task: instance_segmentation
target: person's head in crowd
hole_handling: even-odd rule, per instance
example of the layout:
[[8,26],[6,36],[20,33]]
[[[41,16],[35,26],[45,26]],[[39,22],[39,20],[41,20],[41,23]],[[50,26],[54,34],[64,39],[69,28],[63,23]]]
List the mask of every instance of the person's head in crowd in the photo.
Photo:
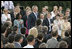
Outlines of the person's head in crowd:
[[68,16],[66,17],[70,16],[70,10],[71,9],[67,8],[65,14],[65,16]]
[[41,43],[39,46],[39,48],[47,48],[47,44],[45,43]]
[[29,35],[32,35],[36,38],[38,36],[38,32],[37,28],[34,27],[29,30]]
[[37,11],[38,13],[38,7],[35,5],[32,6],[32,11],[36,13]]
[[15,8],[15,11],[18,13],[20,13],[20,6],[18,4]]
[[6,29],[8,30],[7,31],[5,37],[9,37],[8,36],[12,31],[11,27]]
[[13,26],[13,33],[17,34],[18,32],[18,27],[17,26]]
[[53,35],[51,36],[57,38],[58,36],[58,31],[54,26],[55,30],[54,28],[51,33]]
[[63,19],[64,19],[64,22],[68,22],[68,20],[65,16]]
[[15,37],[15,42],[17,42],[22,43],[23,41],[23,36],[20,34],[16,34]]
[[18,8],[20,8],[20,3],[17,3],[16,6]]
[[67,29],[65,32],[65,36],[68,37],[69,37],[69,31]]
[[55,16],[56,20],[59,20],[59,16],[61,15],[58,14]]
[[7,10],[9,9],[5,9],[3,10],[4,14],[8,14],[9,11]]
[[21,28],[21,33],[24,34],[26,33],[26,28],[24,27],[25,28]]
[[44,37],[43,38],[43,33],[38,33],[38,34],[37,38],[39,42],[42,42]]
[[56,7],[55,5],[53,8],[53,11],[57,11],[58,9],[57,5]]
[[44,14],[41,13],[40,15],[40,19],[44,19]]
[[65,15],[61,13],[60,16],[61,21],[62,20],[64,16]]
[[1,48],[3,48],[3,42],[1,40]]
[[30,6],[27,6],[25,10],[27,11],[31,11],[31,10]]
[[2,33],[5,37],[7,30],[7,26],[2,25],[1,28],[1,35]]
[[2,24],[8,28],[11,27],[10,22],[5,22],[6,23]]
[[13,43],[9,43],[5,45],[5,48],[14,48],[14,44]]
[[28,10],[26,10],[26,15],[29,16],[30,15],[32,11]]
[[17,20],[22,18],[22,16],[19,12],[16,16],[16,18]]
[[27,39],[28,44],[33,45],[35,44],[35,39],[33,35],[29,35],[28,34]]
[[68,46],[67,42],[63,41],[60,41],[58,45],[58,48],[68,48]]
[[14,41],[14,35],[9,35],[8,37],[8,41],[9,43],[13,43]]
[[48,6],[43,6],[47,9],[45,10],[48,10]]
[[70,8],[68,8],[67,7],[66,12],[69,12],[70,14]]
[[43,26],[43,28],[42,29],[44,34],[47,34],[48,28],[47,26]]
[[51,13],[49,12],[48,11],[47,18],[51,18]]
[[46,12],[46,8],[44,6],[42,9],[42,12]]
[[63,10],[62,6],[59,6],[59,11],[62,11]]
[[12,23],[10,19],[9,18],[5,21],[8,22],[11,24],[8,26],[12,26]]
[[41,20],[39,19],[36,20],[36,24],[37,26],[41,25]]

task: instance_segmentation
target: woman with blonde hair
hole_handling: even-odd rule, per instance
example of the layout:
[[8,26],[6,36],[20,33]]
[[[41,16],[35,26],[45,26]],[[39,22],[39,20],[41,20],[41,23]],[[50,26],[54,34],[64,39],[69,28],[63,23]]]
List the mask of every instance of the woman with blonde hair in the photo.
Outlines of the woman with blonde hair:
[[29,30],[29,35],[32,35],[36,38],[38,36],[38,32],[37,28],[34,27]]
[[69,23],[67,18],[64,18],[64,20],[62,32],[62,36],[64,39],[65,35],[65,31],[68,30],[71,25],[70,22]]

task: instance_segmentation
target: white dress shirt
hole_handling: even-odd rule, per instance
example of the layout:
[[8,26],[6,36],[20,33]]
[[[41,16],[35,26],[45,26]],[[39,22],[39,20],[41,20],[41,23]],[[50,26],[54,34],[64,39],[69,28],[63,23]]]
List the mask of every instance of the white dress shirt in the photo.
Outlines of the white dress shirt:
[[49,29],[50,27],[49,31],[51,31],[51,23],[50,18],[48,18],[49,24]]
[[29,44],[26,46],[22,48],[35,48],[31,45]]
[[11,20],[11,15],[10,14],[6,14],[9,16],[7,16],[4,14],[2,14],[1,19],[2,24],[4,24],[8,18]]
[[38,13],[36,12],[37,13],[33,12],[37,20],[37,17]]

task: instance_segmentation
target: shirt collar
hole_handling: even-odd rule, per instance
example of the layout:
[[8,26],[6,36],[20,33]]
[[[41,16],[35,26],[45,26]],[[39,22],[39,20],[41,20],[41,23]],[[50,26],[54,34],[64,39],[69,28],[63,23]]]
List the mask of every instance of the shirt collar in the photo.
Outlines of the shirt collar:
[[51,37],[56,40],[58,40],[54,37]]

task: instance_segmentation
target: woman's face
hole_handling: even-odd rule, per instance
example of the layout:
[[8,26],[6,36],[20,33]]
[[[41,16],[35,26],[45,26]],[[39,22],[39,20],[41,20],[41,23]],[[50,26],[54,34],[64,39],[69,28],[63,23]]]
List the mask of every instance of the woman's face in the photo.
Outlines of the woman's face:
[[56,16],[57,21],[59,18],[59,16]]
[[61,17],[60,15],[60,19],[63,19],[62,15]]
[[40,16],[41,19],[44,19],[44,15],[42,13]]
[[8,10],[6,9],[5,8],[4,13],[8,14]]
[[67,18],[66,20],[65,18],[65,22],[68,22]]
[[23,17],[20,15],[19,18],[20,19]]

